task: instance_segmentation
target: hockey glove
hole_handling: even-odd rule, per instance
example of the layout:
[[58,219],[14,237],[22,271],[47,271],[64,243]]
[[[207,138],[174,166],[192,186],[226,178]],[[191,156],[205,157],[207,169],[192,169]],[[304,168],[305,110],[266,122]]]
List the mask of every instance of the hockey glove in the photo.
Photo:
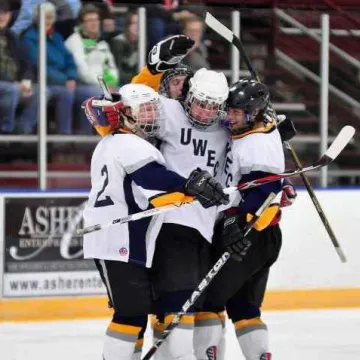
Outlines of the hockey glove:
[[277,125],[280,135],[282,142],[288,141],[292,139],[296,134],[296,130],[294,124],[290,118],[289,118],[284,115],[278,115],[278,125]]
[[111,105],[107,105],[103,106],[103,111],[107,119],[110,126],[114,128],[118,126],[120,118],[120,110],[124,108],[124,104],[120,101],[118,102],[112,103]]
[[228,251],[233,258],[238,261],[241,261],[246,254],[252,243],[244,236],[242,223],[243,215],[237,214],[226,218],[223,223],[223,227],[221,233],[221,240],[222,244],[226,251]]
[[257,119],[261,120],[265,125],[268,123],[273,122],[275,118],[275,114],[274,110],[271,105],[270,107],[269,105],[262,110],[260,110],[257,116]]
[[285,178],[283,182],[282,193],[281,199],[280,202],[280,206],[281,208],[290,206],[294,203],[297,196],[297,193],[295,188],[291,181]]
[[176,66],[183,58],[187,55],[194,44],[194,41],[187,37],[183,35],[175,35],[161,41],[155,45],[149,53],[148,58],[147,66],[150,72],[154,75],[165,71]]
[[[82,107],[84,110],[87,118],[93,127],[97,129],[100,128],[109,130],[107,133],[112,129],[117,128],[119,121],[119,111],[124,107],[122,102],[120,101],[113,102],[108,100],[105,100],[101,97],[91,97],[83,102]],[[106,133],[104,134],[98,131],[103,137]]]
[[197,168],[196,170],[193,170],[186,182],[184,188],[186,194],[194,196],[195,199],[199,201],[204,208],[208,208],[214,206],[225,205],[229,203],[229,196],[223,192],[222,186],[211,176],[209,172]]

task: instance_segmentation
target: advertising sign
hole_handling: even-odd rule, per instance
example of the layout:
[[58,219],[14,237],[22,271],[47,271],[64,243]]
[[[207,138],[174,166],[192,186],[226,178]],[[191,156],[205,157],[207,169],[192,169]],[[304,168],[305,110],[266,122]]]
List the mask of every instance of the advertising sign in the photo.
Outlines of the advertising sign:
[[12,297],[105,294],[105,290],[93,261],[83,259],[82,243],[83,237],[75,234],[77,228],[82,227],[82,211],[86,201],[85,197],[25,197],[4,198],[4,242],[3,297]]

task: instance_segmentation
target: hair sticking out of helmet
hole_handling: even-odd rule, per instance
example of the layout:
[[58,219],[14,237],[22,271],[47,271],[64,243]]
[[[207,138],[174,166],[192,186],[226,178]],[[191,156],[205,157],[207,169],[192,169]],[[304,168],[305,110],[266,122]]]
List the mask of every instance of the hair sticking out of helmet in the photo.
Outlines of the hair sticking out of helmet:
[[121,111],[121,126],[127,130],[129,130],[133,133],[143,137],[153,137],[159,135],[161,129],[161,125],[164,119],[164,114],[159,99],[158,93],[148,86],[141,84],[127,84],[120,88],[119,93],[121,97],[124,107]]
[[258,119],[262,121],[263,117],[261,115],[264,110],[268,107],[270,94],[267,86],[253,79],[243,78],[231,86],[229,92],[229,96],[227,100],[227,119],[224,123],[231,131],[233,135],[238,135],[252,128]]
[[159,94],[160,94],[166,97],[182,101],[183,99],[183,86],[185,78],[189,76],[193,76],[193,72],[190,66],[180,63],[175,67],[170,69],[164,72],[160,82]]
[[224,74],[203,68],[196,72],[189,82],[189,89],[184,102],[184,108],[190,121],[195,128],[204,129],[216,123],[226,115],[225,110],[225,102],[228,97],[229,91],[228,83]]

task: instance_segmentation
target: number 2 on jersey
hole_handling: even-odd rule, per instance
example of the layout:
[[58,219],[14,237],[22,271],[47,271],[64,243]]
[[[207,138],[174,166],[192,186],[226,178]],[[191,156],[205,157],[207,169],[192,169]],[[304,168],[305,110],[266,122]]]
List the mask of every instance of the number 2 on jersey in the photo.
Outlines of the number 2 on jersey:
[[101,190],[98,192],[94,206],[95,207],[103,207],[105,206],[114,205],[114,203],[110,197],[110,196],[105,195],[105,199],[99,200],[100,197],[104,192],[107,186],[109,181],[108,170],[106,165],[105,164],[101,170],[101,175],[104,176],[105,176],[104,182]]

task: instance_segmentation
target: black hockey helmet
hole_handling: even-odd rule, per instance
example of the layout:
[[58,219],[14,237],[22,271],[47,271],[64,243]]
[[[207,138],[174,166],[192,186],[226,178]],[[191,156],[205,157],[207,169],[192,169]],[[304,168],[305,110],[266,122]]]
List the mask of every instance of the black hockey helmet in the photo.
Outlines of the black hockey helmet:
[[229,96],[227,100],[227,107],[241,109],[247,114],[252,115],[257,111],[265,109],[269,103],[269,98],[270,96],[269,89],[266,85],[259,82],[253,79],[243,78],[238,81],[231,86],[229,92]]
[[[192,77],[194,73],[193,72],[190,66],[187,65],[183,63],[178,63],[175,67],[165,71],[162,77],[160,82],[159,93],[160,94],[169,98],[171,98],[170,87],[169,89],[169,84],[172,78],[176,76],[184,76],[188,78]],[[181,100],[180,97],[179,99],[175,99],[177,100]]]

